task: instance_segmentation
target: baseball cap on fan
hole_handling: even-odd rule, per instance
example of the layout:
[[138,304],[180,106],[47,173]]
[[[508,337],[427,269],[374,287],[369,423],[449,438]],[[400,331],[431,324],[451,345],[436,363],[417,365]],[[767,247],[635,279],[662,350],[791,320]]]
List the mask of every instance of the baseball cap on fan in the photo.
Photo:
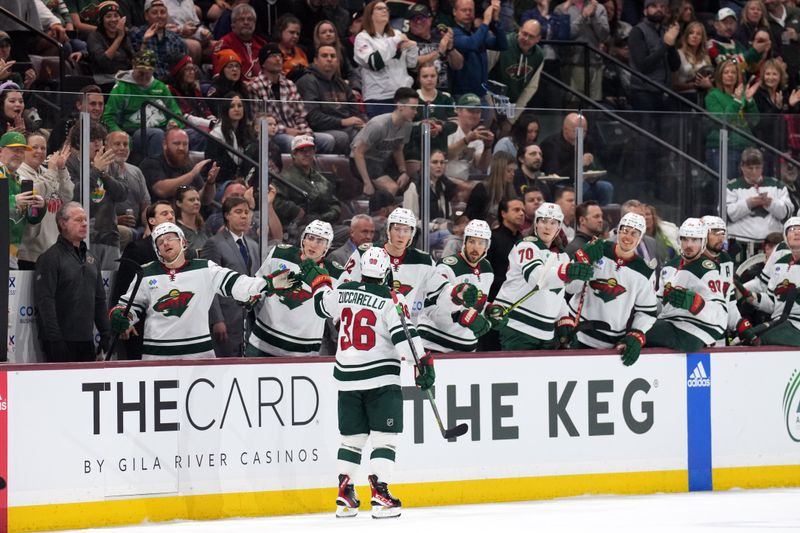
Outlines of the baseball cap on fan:
[[15,148],[20,147],[25,148],[26,151],[31,151],[32,149],[28,144],[26,138],[22,133],[13,131],[11,132],[7,132],[0,137],[0,148]]
[[166,7],[164,0],[145,0],[144,5],[144,10],[145,12],[151,8],[151,7],[159,5],[163,7]]
[[735,12],[731,8],[725,7],[720,9],[717,13],[716,20],[718,21],[722,21],[730,17],[737,18]]
[[308,135],[298,135],[293,138],[291,142],[291,152],[305,148],[315,148],[315,143],[313,137]]

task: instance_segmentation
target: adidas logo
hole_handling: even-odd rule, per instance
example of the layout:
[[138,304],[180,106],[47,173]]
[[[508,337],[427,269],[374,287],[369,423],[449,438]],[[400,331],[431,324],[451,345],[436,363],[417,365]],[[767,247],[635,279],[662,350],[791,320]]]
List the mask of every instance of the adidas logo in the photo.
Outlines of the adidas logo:
[[706,372],[701,360],[689,376],[687,380],[687,387],[710,387],[711,383]]

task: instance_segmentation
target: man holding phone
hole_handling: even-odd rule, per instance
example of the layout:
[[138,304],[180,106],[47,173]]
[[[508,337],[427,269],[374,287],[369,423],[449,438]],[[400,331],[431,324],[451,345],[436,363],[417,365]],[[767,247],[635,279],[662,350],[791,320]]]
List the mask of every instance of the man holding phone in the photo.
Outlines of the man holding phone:
[[[782,230],[782,221],[792,214],[793,208],[787,189],[778,179],[763,176],[763,156],[758,148],[747,148],[742,153],[740,166],[742,177],[728,184],[727,198],[728,234],[731,241],[737,241],[745,251],[746,255],[751,255],[755,250],[755,246],[761,243],[769,233]],[[740,260],[745,257],[736,257]]]
[[446,172],[446,176],[464,179],[468,179],[471,174],[486,174],[492,158],[491,148],[494,140],[494,134],[486,127],[481,119],[481,101],[479,95],[468,93],[463,95],[458,99],[456,109],[458,129],[448,136],[448,156],[449,162]]

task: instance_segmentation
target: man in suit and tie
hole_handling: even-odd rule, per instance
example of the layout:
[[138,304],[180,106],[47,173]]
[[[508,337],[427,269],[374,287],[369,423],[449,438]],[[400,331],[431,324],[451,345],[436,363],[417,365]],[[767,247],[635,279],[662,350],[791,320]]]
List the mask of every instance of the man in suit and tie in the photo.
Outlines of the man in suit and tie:
[[[205,243],[200,255],[204,258],[244,275],[253,276],[261,264],[258,244],[246,236],[252,221],[252,213],[246,199],[241,197],[229,197],[224,202],[222,207],[225,227]],[[246,332],[245,326],[248,310],[233,299],[216,296],[209,313],[209,321],[212,327],[214,347],[217,357],[241,356]]]

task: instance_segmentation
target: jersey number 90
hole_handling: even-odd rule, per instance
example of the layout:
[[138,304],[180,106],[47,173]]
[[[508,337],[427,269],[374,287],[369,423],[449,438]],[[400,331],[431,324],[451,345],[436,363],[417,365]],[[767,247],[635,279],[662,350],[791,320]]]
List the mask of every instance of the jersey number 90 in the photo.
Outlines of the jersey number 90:
[[367,351],[373,349],[376,341],[374,328],[377,320],[373,311],[368,309],[363,309],[354,314],[352,308],[344,308],[342,311],[342,330],[340,338],[340,349],[343,351],[353,347],[360,351]]

